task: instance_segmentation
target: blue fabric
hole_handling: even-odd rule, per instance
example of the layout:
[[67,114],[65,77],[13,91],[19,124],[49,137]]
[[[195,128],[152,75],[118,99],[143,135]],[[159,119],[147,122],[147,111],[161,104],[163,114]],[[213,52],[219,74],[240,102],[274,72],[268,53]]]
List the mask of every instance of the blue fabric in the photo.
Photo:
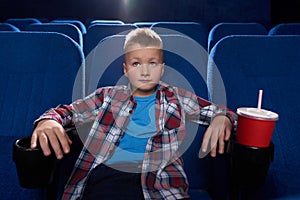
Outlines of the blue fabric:
[[156,133],[155,112],[156,92],[151,95],[146,97],[135,97],[136,103],[136,107],[131,117],[131,119],[126,128],[124,135],[119,144],[113,155],[106,163],[109,164],[120,162],[141,162],[144,158],[144,154],[147,143],[150,136]]
[[0,31],[14,31],[19,32],[20,30],[18,28],[11,24],[5,23],[0,23]]
[[77,42],[79,46],[83,47],[83,37],[81,32],[75,25],[67,23],[44,23],[40,24],[32,24],[26,27],[25,30],[28,31],[39,31],[52,32],[56,32],[64,34],[72,39],[76,42]]
[[151,28],[155,31],[160,34],[178,34],[187,36],[191,38],[197,42],[205,49],[207,49],[207,43],[208,29],[206,25],[207,24],[202,23],[192,22],[157,22],[152,25]]
[[279,24],[275,26],[271,29],[270,28],[269,35],[300,35],[300,23],[281,23],[283,24]]
[[89,26],[93,25],[94,24],[124,24],[124,22],[120,20],[91,20],[88,25]]
[[81,32],[84,36],[85,35],[87,31],[85,26],[80,20],[64,19],[58,19],[50,21],[52,23],[67,23],[75,25]]
[[[291,195],[296,195],[300,193],[300,173],[299,169],[300,163],[298,152],[300,152],[300,136],[299,136],[300,106],[299,102],[300,96],[299,90],[300,86],[299,76],[300,70],[299,66],[300,50],[300,36],[228,36],[219,41],[212,50],[210,55],[216,65],[209,61],[208,72],[208,86],[213,101],[217,103],[224,103],[221,94],[220,86],[224,83],[224,89],[226,94],[227,106],[235,110],[239,107],[245,106],[250,107],[257,107],[257,102],[258,90],[263,88],[264,92],[262,104],[262,108],[279,113],[279,120],[276,124],[272,139],[274,144],[275,150],[274,160],[271,164],[266,182],[261,191],[259,191],[258,196],[263,196],[265,199]],[[222,80],[217,76],[219,70]]]
[[16,167],[12,160],[12,150],[13,142],[21,137],[32,135],[33,121],[49,108],[54,107],[63,102],[68,103],[72,102],[73,85],[75,87],[74,93],[78,98],[83,96],[82,83],[82,79],[77,89],[75,82],[76,75],[83,76],[83,68],[80,67],[84,60],[83,53],[78,45],[67,37],[61,34],[55,33],[12,32],[0,32],[0,57],[1,61],[0,66],[0,107],[1,111],[0,116],[0,142],[1,146],[0,155],[0,168],[1,172],[0,189],[1,198],[6,199],[41,199],[41,190],[30,190],[24,189],[19,186],[16,174]]
[[208,49],[209,53],[210,51],[217,42],[221,39],[226,36],[233,35],[267,35],[267,30],[262,24],[258,23],[232,23],[224,22],[216,25],[209,31],[208,40]]
[[150,27],[155,23],[157,22],[134,22],[133,24],[140,28],[147,27],[149,28]]
[[[1,60],[0,67],[1,72],[0,77],[0,87],[1,91],[0,98],[0,106],[1,110],[0,121],[0,135],[22,136],[31,134],[33,121],[39,117],[44,111],[63,102],[68,103],[72,103],[72,92],[75,99],[83,96],[82,83],[82,79],[75,83],[75,79],[77,75],[82,76],[84,68],[80,68],[84,60],[83,55],[78,45],[66,37],[60,34],[54,33],[15,32],[7,33],[0,33],[0,56]],[[73,94],[73,85],[75,88]]]
[[88,27],[87,33],[84,40],[84,53],[87,57],[91,51],[98,45],[98,43],[106,37],[119,34],[124,35],[125,35],[131,30],[136,28],[136,26],[131,24],[103,24],[95,23]]
[[6,20],[5,19],[5,23],[11,24],[15,26],[16,27],[21,30],[25,30],[26,27],[31,24],[41,24],[41,23],[38,19],[34,18],[10,18]]

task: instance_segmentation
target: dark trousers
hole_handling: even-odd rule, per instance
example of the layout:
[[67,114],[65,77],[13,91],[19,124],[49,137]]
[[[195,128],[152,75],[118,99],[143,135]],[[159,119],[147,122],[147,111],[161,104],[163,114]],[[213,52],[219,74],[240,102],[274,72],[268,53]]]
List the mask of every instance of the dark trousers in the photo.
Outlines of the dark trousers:
[[141,184],[141,173],[132,173],[120,171],[102,164],[98,165],[91,173],[86,186],[84,193],[83,200],[93,200],[97,199],[106,200],[144,200]]

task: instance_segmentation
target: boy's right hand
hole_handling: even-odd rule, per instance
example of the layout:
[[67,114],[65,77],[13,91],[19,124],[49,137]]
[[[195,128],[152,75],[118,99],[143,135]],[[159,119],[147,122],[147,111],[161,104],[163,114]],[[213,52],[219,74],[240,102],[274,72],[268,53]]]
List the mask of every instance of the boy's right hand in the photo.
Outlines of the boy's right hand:
[[61,159],[63,157],[63,153],[69,153],[70,151],[70,144],[72,144],[72,142],[69,138],[64,129],[62,125],[57,122],[53,120],[50,120],[46,119],[39,122],[38,123],[34,131],[33,132],[31,139],[31,148],[33,149],[37,147],[37,143],[39,142],[45,156],[49,156],[51,153],[50,146],[50,144],[56,155],[57,159]]

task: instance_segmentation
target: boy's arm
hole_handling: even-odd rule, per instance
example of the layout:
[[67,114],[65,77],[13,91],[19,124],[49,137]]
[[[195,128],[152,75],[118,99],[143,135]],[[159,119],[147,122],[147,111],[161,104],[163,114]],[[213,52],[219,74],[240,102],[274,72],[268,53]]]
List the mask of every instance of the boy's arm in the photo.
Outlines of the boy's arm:
[[189,92],[178,90],[181,98],[181,104],[186,114],[188,119],[199,124],[205,125],[209,125],[204,135],[201,148],[204,153],[210,150],[211,156],[216,156],[217,145],[219,148],[219,153],[224,153],[224,142],[230,138],[231,132],[236,126],[236,114],[232,111],[224,106],[220,106],[212,103]]
[[61,159],[63,156],[63,152],[67,154],[70,150],[71,141],[67,135],[63,127],[66,126],[73,125],[76,123],[80,124],[86,122],[93,120],[96,116],[97,110],[101,105],[103,101],[103,93],[101,89],[96,91],[96,92],[81,100],[76,101],[70,105],[59,105],[58,107],[50,109],[46,112],[34,122],[34,130],[31,139],[31,148],[36,148],[39,141],[41,147],[43,151],[46,156],[51,154],[50,148],[50,144],[58,159]]

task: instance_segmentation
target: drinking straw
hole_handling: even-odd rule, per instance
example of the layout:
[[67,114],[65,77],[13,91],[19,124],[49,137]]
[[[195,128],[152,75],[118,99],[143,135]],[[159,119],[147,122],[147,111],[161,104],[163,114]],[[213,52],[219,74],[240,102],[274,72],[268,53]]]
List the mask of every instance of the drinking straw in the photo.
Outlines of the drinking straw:
[[258,103],[257,109],[258,108],[260,111],[262,103],[262,98],[263,90],[259,90]]

